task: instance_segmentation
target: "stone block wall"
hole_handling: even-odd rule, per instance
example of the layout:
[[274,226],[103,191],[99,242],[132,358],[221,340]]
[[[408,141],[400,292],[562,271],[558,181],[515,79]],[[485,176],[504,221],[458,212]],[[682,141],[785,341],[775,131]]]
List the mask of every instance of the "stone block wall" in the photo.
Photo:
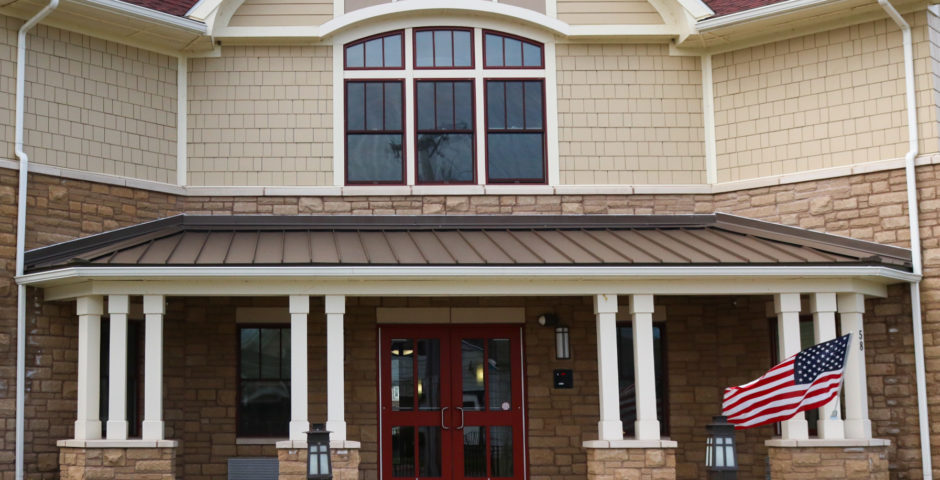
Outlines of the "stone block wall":
[[175,448],[61,448],[59,458],[61,480],[176,480]]
[[[836,447],[823,448],[819,447],[792,448],[788,447],[769,447],[769,454],[772,480],[836,479],[857,480],[887,480],[889,476],[889,464],[887,447],[860,447],[856,448]],[[898,478],[921,478],[917,476]]]
[[[295,449],[279,448],[277,452],[279,463],[279,480],[306,480],[307,464],[307,457],[305,449]],[[359,472],[360,459],[358,449],[331,449],[331,456],[333,480],[356,480],[360,479]]]
[[602,449],[588,448],[587,453],[587,480],[616,480],[625,479],[648,480],[676,480],[676,462],[674,449],[664,448],[608,449]]

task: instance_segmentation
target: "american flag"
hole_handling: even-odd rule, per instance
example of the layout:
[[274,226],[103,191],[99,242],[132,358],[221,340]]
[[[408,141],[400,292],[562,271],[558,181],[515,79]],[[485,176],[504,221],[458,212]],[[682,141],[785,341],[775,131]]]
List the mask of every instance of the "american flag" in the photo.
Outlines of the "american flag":
[[740,386],[725,388],[722,414],[738,429],[746,429],[789,419],[800,412],[821,407],[837,396],[841,387],[850,334],[816,345],[789,357],[756,380]]

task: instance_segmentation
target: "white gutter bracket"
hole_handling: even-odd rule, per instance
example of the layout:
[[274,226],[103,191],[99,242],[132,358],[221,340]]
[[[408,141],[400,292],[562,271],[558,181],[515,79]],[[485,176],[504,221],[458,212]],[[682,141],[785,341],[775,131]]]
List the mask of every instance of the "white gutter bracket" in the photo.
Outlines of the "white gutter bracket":
[[[27,32],[58,7],[59,0],[50,0],[49,4],[22,25],[18,32],[17,45],[15,116],[15,154],[20,161],[19,174],[17,212],[16,261],[15,271],[17,276],[23,275],[24,269],[27,191],[28,185],[28,157],[23,148],[25,99],[26,41]],[[25,388],[26,376],[25,372],[26,352],[26,286],[20,283],[17,288],[17,316],[16,399],[15,438],[15,479],[20,480],[24,479],[25,427]]]
[[[915,160],[919,152],[919,138],[916,109],[916,99],[912,34],[910,26],[888,0],[878,0],[879,4],[902,31],[902,37],[904,60],[907,117],[909,136],[909,150],[905,157],[905,164],[911,249],[912,255],[913,273],[918,276],[922,276],[922,258],[917,197]],[[910,282],[910,288],[914,341],[915,371],[917,390],[922,466],[924,480],[933,480],[930,442],[930,425],[928,417],[927,393],[922,322],[922,310],[920,298],[920,281]]]

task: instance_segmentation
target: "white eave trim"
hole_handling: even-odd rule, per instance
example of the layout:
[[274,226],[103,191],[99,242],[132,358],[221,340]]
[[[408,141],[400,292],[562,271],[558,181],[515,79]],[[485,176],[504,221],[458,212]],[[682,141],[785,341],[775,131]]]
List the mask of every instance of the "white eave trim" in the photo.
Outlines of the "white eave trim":
[[284,266],[212,267],[147,267],[143,266],[121,267],[84,267],[70,267],[24,275],[16,278],[17,283],[32,286],[56,281],[90,279],[150,280],[196,278],[227,278],[250,279],[278,278],[369,279],[438,279],[485,278],[594,279],[639,278],[661,279],[699,277],[703,278],[732,277],[763,278],[818,278],[877,277],[896,282],[912,282],[920,280],[920,276],[888,267],[876,266],[785,266],[779,267],[757,266],[664,266],[657,267],[553,266],[538,267],[526,266],[335,266],[326,267]]
[[714,11],[702,0],[677,0],[680,5],[691,15],[693,19],[698,20],[714,15]]
[[186,18],[179,17],[152,9],[128,3],[118,0],[69,0],[73,3],[85,5],[119,13],[150,22],[160,24],[167,25],[185,30],[197,34],[204,34],[208,31],[206,25],[200,22]]
[[696,25],[696,29],[700,32],[704,32],[732,25],[739,24],[788,13],[798,10],[828,4],[840,2],[844,0],[789,0],[785,1],[715,18],[699,21]]
[[198,0],[184,16],[204,21],[212,12],[212,11],[219,7],[223,0]]

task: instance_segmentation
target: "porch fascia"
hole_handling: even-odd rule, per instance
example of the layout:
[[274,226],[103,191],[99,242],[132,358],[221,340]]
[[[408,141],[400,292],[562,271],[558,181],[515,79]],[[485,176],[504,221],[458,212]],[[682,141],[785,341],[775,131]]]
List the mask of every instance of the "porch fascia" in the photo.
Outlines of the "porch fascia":
[[404,296],[484,296],[592,295],[600,291],[622,294],[688,295],[706,295],[832,292],[853,292],[876,297],[886,297],[888,284],[917,281],[920,276],[891,268],[879,266],[826,266],[630,267],[390,267],[374,266],[352,267],[97,267],[79,266],[29,274],[17,278],[18,283],[45,289],[46,300],[63,300],[88,295],[133,295],[156,294],[172,296],[273,296],[296,295]]

